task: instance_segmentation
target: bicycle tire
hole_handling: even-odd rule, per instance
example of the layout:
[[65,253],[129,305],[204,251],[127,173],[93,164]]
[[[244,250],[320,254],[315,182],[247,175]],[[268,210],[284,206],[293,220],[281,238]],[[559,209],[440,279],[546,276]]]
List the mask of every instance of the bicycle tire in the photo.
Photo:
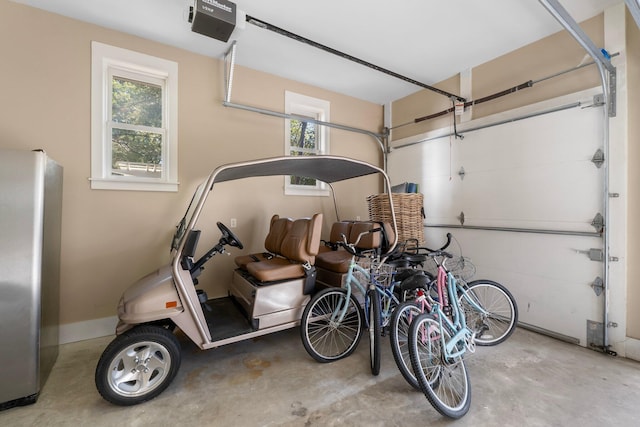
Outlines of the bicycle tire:
[[416,390],[421,390],[418,382],[413,372],[409,352],[408,338],[409,334],[409,328],[412,320],[423,312],[417,303],[413,301],[406,301],[396,308],[391,319],[390,328],[390,343],[393,357],[398,368],[404,379]]
[[[514,332],[518,318],[518,309],[515,299],[505,286],[499,283],[488,280],[476,280],[468,284],[465,290],[459,297],[459,302],[464,311],[467,325],[471,330],[476,332],[475,343],[482,346],[493,346],[504,342]],[[481,313],[464,298],[463,294],[465,294],[489,314]]]
[[369,323],[368,327],[370,344],[370,365],[372,375],[377,376],[380,372],[381,350],[381,304],[379,295],[375,289],[371,289],[367,291],[368,312],[368,319]]
[[364,316],[357,300],[352,294],[349,299],[346,313],[344,319],[339,323],[330,319],[331,315],[338,310],[342,309],[346,299],[347,290],[339,288],[329,288],[316,293],[305,307],[302,315],[300,332],[303,345],[308,354],[317,361],[323,363],[333,362],[351,355],[356,349],[361,337],[364,323]]
[[433,315],[425,313],[417,317],[411,324],[409,332],[409,348],[412,367],[421,389],[429,402],[440,414],[453,419],[461,418],[469,411],[471,398],[471,390],[468,373],[462,356],[446,359],[441,338],[442,334],[446,343],[451,339],[451,335],[446,328],[441,328],[437,320]]

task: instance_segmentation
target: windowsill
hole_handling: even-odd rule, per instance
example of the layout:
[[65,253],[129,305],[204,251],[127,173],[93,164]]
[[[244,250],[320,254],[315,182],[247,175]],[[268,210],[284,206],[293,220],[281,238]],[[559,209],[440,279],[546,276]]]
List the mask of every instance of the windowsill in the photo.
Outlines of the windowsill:
[[143,182],[139,181],[114,180],[94,178],[90,178],[91,185],[91,189],[102,190],[118,190],[141,191],[173,192],[177,192],[179,184],[178,182],[157,182],[147,181]]
[[330,196],[330,191],[327,189],[306,189],[286,188],[285,186],[285,196],[317,196],[326,197]]

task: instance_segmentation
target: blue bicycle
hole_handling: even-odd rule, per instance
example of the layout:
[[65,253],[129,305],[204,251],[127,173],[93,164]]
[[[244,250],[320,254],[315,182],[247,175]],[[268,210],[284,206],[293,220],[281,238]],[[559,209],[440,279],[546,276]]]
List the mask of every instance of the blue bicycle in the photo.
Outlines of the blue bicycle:
[[316,360],[323,363],[330,362],[349,356],[356,349],[365,326],[369,333],[371,371],[373,375],[379,375],[381,354],[380,343],[382,331],[390,321],[393,311],[399,304],[398,297],[394,294],[393,267],[382,262],[375,251],[358,251],[357,246],[361,238],[368,233],[381,232],[382,228],[376,228],[360,234],[355,243],[348,243],[346,237],[339,244],[352,255],[345,282],[342,288],[328,288],[317,293],[305,307],[301,320],[301,338],[306,351]]

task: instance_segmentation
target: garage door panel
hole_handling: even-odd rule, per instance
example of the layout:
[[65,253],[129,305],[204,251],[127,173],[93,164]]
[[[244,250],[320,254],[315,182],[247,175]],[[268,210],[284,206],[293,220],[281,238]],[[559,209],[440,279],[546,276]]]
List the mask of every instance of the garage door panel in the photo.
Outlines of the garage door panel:
[[527,119],[526,127],[520,122],[509,123],[501,126],[484,129],[468,134],[461,143],[462,149],[460,160],[467,172],[505,168],[529,168],[555,164],[560,165],[577,161],[590,161],[596,150],[602,146],[601,126],[598,121],[602,110],[596,109],[574,110],[553,113],[554,123],[559,123],[563,126],[549,126],[549,116],[540,116]]
[[602,172],[591,165],[583,162],[570,164],[561,169],[549,168],[497,170],[467,174],[462,182],[460,197],[463,201],[463,209],[467,220],[475,225],[495,225],[503,221],[508,222],[510,227],[519,227],[530,228],[534,227],[549,228],[551,222],[556,222],[560,225],[569,224],[570,229],[588,230],[588,225],[596,213],[602,211],[602,200],[597,195],[602,194]]
[[450,160],[460,157],[460,147],[456,145],[449,145],[449,138],[440,138],[425,144],[418,144],[406,147],[399,150],[393,150],[388,155],[388,172],[393,184],[405,182],[426,183],[434,177],[445,177],[448,179],[453,176],[457,176],[457,170],[453,170]]
[[520,321],[577,339],[584,345],[586,337],[586,320],[602,321],[602,296],[598,297],[591,286],[597,276],[602,277],[603,263],[590,260],[586,254],[580,252],[599,245],[599,237],[593,237],[504,232],[491,232],[483,230],[465,229],[426,228],[425,237],[428,245],[436,246],[445,240],[445,234],[450,231],[457,241],[449,248],[451,252],[469,257],[476,268],[475,278],[482,278],[496,281],[504,285],[511,291],[519,307]]
[[449,176],[431,176],[428,180],[424,181],[419,190],[425,194],[424,202],[425,214],[432,220],[441,223],[451,223],[451,221],[458,222],[455,218],[463,208],[463,201],[460,196],[462,183],[458,180],[449,179]]
[[[444,242],[446,231],[452,231],[466,256],[471,257],[478,270],[477,276],[502,282],[511,290],[518,302],[522,322],[580,340],[586,346],[587,322],[601,322],[603,318],[603,295],[597,296],[591,285],[597,277],[604,277],[604,266],[602,262],[591,261],[585,253],[592,248],[603,249],[602,239],[591,224],[597,213],[603,214],[604,171],[596,167],[591,160],[596,150],[603,145],[602,108],[572,108],[473,131],[462,131],[466,138],[454,140],[448,137],[393,151],[389,157],[389,173],[393,181],[400,175],[403,181],[417,182],[424,194],[427,215],[426,244],[433,248]],[[465,217],[464,228],[440,228],[447,223],[458,227],[460,211]],[[487,123],[481,119],[461,126],[481,126]],[[578,101],[586,97],[586,92],[574,95]],[[457,174],[462,167],[465,172],[463,179]],[[503,121],[506,114],[492,120]],[[523,232],[513,232],[509,229],[519,229]]]
[[583,252],[600,246],[600,237],[541,234],[510,232],[498,232],[461,228],[433,228],[427,227],[425,237],[433,247],[446,240],[445,234],[450,231],[456,239],[457,243],[453,243],[450,248],[451,252],[463,255],[471,258],[479,273],[488,268],[498,271],[525,274],[543,281],[554,278],[559,280],[590,283],[602,272],[602,263],[590,260],[587,254]]

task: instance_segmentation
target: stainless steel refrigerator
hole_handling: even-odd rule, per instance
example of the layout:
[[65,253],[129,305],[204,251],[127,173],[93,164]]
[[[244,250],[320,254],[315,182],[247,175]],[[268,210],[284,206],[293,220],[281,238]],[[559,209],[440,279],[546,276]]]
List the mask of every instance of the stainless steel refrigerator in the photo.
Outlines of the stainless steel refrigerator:
[[27,151],[0,149],[0,410],[15,406],[34,403],[56,360],[58,353],[59,297],[62,196],[62,167],[52,160],[42,151]]

